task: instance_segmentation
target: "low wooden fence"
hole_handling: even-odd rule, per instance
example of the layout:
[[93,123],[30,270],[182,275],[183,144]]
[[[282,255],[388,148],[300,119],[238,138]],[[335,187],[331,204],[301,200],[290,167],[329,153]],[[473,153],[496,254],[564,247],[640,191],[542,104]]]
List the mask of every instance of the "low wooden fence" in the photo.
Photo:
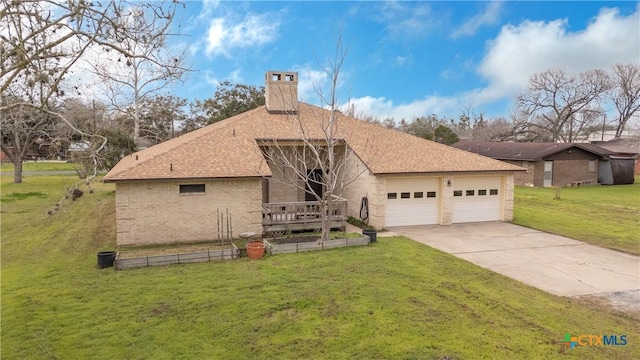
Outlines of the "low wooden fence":
[[268,240],[264,240],[266,252],[270,255],[289,253],[296,253],[301,252],[322,250],[336,248],[340,247],[368,245],[370,242],[370,238],[364,235],[363,237],[346,239],[339,239],[324,241],[319,241],[283,244],[271,244]]
[[132,258],[119,258],[119,253],[117,256],[114,264],[116,270],[120,270],[133,268],[153,266],[159,266],[173,264],[181,264],[236,259],[239,255],[239,249],[234,245],[233,249],[211,250],[207,250],[191,252],[181,253],[162,255],[144,256]]

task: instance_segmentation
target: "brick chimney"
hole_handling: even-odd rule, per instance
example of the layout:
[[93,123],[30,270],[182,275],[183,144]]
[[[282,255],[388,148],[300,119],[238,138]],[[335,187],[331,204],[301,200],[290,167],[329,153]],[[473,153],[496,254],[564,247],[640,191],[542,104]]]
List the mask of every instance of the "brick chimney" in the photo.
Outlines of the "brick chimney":
[[276,113],[297,112],[298,108],[297,86],[298,84],[298,72],[268,71],[265,76],[265,99],[266,107],[269,112]]

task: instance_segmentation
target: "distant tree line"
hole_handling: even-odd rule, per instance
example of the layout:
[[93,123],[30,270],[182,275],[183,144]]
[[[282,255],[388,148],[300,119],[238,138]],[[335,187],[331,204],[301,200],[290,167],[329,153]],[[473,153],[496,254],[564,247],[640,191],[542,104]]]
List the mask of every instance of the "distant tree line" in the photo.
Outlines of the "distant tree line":
[[[462,138],[483,141],[558,142],[573,142],[586,140],[593,133],[603,131],[613,131],[616,137],[620,137],[628,126],[631,119],[639,115],[640,105],[640,65],[633,63],[615,65],[609,72],[602,70],[593,70],[572,74],[561,68],[552,69],[533,75],[530,79],[527,89],[516,97],[514,109],[509,117],[486,118],[483,113],[476,114],[469,109],[461,113],[457,119],[442,117],[432,114],[428,116],[415,118],[408,122],[403,119],[397,121],[393,118],[379,119],[363,114],[358,114],[350,108],[350,115],[387,127],[406,132],[416,136],[446,144],[452,144]],[[607,119],[606,107],[611,109],[613,114],[611,119]]]

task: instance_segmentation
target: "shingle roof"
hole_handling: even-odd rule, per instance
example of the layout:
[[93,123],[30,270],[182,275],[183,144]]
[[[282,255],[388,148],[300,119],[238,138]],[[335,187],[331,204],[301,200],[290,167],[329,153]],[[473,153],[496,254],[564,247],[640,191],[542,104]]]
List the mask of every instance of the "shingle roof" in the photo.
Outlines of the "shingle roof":
[[[330,111],[300,102],[297,118],[286,114],[269,112],[262,106],[130,155],[121,160],[105,177],[104,181],[117,181],[159,179],[220,178],[271,176],[271,172],[260,151],[256,139],[296,140],[300,138],[300,129],[304,128],[308,138],[324,138],[320,126],[322,119],[328,119]],[[336,137],[343,139],[374,174],[491,171],[518,171],[523,169],[506,163],[474,154],[359,120],[338,113],[338,131]]]
[[612,153],[593,144],[573,143],[540,143],[518,142],[481,142],[470,140],[462,140],[452,145],[453,147],[496,159],[505,160],[518,160],[535,161],[556,153],[575,147],[590,152],[599,156],[605,156]]
[[598,141],[593,143],[602,148],[618,154],[640,154],[640,139],[636,138],[617,138],[604,142]]

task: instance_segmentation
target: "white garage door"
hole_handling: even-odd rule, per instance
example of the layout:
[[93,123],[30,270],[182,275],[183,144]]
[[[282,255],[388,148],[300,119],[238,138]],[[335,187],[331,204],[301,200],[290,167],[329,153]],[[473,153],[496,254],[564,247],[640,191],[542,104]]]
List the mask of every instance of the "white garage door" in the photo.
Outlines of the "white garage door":
[[385,226],[389,227],[394,226],[403,226],[416,225],[435,224],[439,223],[439,216],[440,182],[439,178],[422,178],[409,178],[387,179],[386,222]]
[[501,220],[502,186],[502,182],[501,177],[459,177],[453,179],[454,192],[453,223],[493,221]]

